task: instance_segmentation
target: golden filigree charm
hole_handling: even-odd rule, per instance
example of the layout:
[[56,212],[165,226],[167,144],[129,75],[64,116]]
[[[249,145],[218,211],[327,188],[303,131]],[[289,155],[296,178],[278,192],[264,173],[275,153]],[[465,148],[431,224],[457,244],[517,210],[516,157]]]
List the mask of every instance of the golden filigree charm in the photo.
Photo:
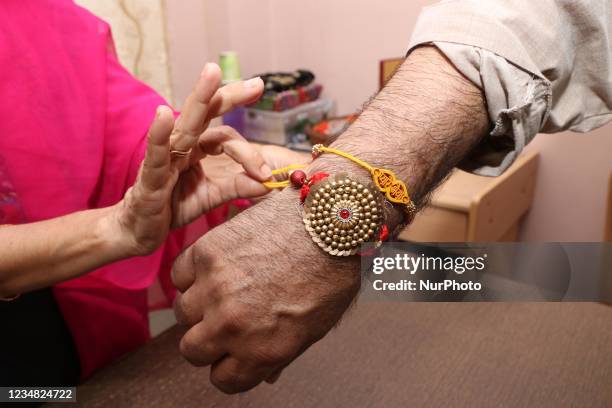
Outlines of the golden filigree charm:
[[304,212],[303,221],[314,242],[324,250],[332,255],[341,256],[347,256],[355,254],[363,242],[377,242],[380,230],[384,222],[383,199],[372,183],[361,183],[352,179],[344,173],[329,177],[313,185],[304,203]]
[[321,144],[315,144],[312,149],[313,158],[317,157],[324,152],[328,152],[345,158],[357,164],[370,172],[373,180],[376,186],[385,196],[391,203],[402,205],[407,215],[407,221],[411,222],[416,214],[417,208],[410,198],[406,184],[402,180],[398,179],[394,173],[390,170],[381,168],[376,168],[352,155],[343,151],[325,146]]
[[406,185],[402,181],[397,179],[394,173],[388,170],[375,168],[372,172],[373,179],[381,192],[385,193],[388,200],[394,203],[408,205],[411,201],[408,194]]

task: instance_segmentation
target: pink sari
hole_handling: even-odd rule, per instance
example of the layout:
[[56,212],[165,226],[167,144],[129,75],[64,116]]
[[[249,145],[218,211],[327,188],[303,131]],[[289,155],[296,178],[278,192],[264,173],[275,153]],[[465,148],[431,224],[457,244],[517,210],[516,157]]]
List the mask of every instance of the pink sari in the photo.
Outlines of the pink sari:
[[[144,152],[146,132],[157,106],[166,103],[157,93],[131,76],[117,61],[108,25],[68,0],[1,0],[0,5],[0,101],[3,114],[0,123],[0,224],[31,222],[52,218],[86,209],[108,206],[118,202],[134,180]],[[150,256],[130,259],[101,268],[85,276],[54,286],[54,294],[73,336],[80,356],[82,377],[87,377],[96,369],[148,340],[148,307],[147,288],[158,279],[169,303],[175,294],[168,275],[173,259],[185,244],[183,230],[173,234],[160,249]],[[207,215],[202,222],[204,230],[222,222],[226,214],[226,206]]]

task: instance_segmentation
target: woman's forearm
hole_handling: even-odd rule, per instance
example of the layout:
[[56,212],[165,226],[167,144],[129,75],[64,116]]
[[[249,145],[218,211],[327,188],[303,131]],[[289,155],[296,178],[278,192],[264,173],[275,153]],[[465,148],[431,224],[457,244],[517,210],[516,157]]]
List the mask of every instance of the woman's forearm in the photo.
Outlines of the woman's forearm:
[[0,298],[6,298],[73,278],[104,265],[133,255],[132,247],[118,231],[115,221],[115,207],[87,210],[44,221],[19,225],[5,225],[0,228]]

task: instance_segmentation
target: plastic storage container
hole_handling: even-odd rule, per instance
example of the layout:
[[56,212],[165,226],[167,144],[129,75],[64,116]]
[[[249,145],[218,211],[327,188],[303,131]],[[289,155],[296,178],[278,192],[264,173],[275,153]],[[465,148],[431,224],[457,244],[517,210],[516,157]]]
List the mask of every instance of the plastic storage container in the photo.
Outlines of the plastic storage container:
[[312,146],[309,142],[304,130],[305,126],[311,123],[315,123],[323,119],[334,115],[334,104],[331,100],[325,99],[320,99],[315,101],[303,104],[295,108],[280,112],[261,110],[251,108],[245,109],[244,124],[244,135],[247,139],[258,142],[282,145],[296,149],[310,150]]

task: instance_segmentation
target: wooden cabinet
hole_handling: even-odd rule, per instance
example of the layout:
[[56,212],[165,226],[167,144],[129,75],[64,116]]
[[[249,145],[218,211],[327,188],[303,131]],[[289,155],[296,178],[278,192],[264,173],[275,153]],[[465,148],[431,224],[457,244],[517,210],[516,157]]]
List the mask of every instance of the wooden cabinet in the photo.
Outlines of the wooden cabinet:
[[430,205],[418,214],[413,223],[400,234],[400,239],[418,242],[472,242],[515,241],[518,236],[520,221],[529,208],[532,202],[537,172],[538,152],[524,152],[503,175],[496,177],[483,177],[456,170],[433,194]]

